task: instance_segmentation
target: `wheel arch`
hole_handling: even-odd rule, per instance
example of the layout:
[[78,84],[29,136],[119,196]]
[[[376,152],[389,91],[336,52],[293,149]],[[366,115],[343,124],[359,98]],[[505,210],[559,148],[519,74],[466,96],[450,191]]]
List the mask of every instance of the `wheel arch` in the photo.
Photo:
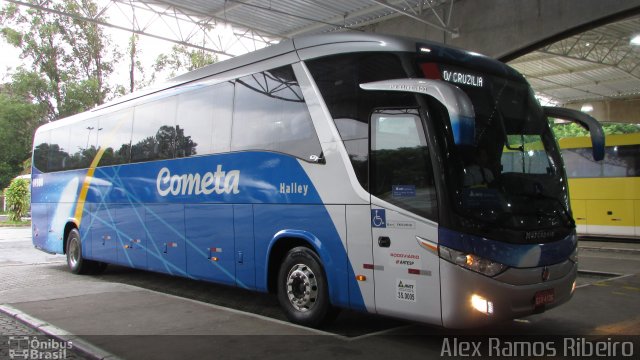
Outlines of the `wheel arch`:
[[78,230],[79,228],[77,221],[77,220],[73,219],[69,219],[66,223],[64,228],[62,240],[63,240],[62,254],[66,254],[68,236],[72,229],[74,229]]
[[308,248],[316,253],[320,260],[322,269],[327,280],[327,286],[329,290],[329,294],[331,294],[331,277],[327,270],[329,269],[332,263],[331,256],[322,245],[322,243],[316,236],[309,232],[301,230],[281,230],[272,238],[268,249],[266,262],[267,266],[266,277],[267,290],[271,293],[275,293],[277,289],[277,278],[280,267],[287,253],[292,249],[300,246]]

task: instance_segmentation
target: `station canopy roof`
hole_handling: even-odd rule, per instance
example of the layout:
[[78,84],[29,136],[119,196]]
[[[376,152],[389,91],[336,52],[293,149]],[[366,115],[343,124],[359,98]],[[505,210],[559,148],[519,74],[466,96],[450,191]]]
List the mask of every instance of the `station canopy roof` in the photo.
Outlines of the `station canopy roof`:
[[525,75],[536,92],[560,104],[592,100],[606,100],[640,97],[640,16],[635,16],[581,33],[551,44],[509,62],[511,66]]
[[[536,92],[554,103],[563,104],[579,101],[636,97],[640,96],[640,38],[637,45],[631,44],[631,37],[640,34],[640,16],[631,18],[602,26],[551,44],[508,63],[525,75]],[[357,28],[396,17],[405,16],[415,19],[426,12],[455,14],[453,0],[349,0],[176,0],[140,0],[149,4],[163,4],[224,21],[241,28],[250,29],[263,40],[270,42],[302,35]],[[448,32],[456,32],[448,26],[452,17],[444,18],[436,16],[437,21],[428,24]]]
[[[233,56],[258,49],[295,36],[353,29],[402,16],[410,18],[449,33],[457,33],[449,25],[456,6],[454,0],[201,0],[97,0],[100,14],[114,10],[129,21],[100,21],[95,13],[77,18],[206,50],[224,56]],[[640,33],[640,15],[584,32],[546,46],[508,63],[526,76],[537,93],[553,103],[563,104],[580,101],[638,97],[640,93],[640,36],[637,45],[631,43],[632,38]],[[36,5],[17,0],[5,0],[21,5],[44,8],[51,2],[42,2]],[[429,13],[432,21],[424,20]]]

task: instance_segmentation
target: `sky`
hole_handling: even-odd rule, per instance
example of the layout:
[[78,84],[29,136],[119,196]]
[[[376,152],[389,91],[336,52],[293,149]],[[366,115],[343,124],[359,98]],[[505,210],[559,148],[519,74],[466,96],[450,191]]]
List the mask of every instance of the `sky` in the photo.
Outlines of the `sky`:
[[[142,52],[140,59],[148,76],[152,75],[151,67],[154,63],[156,58],[162,53],[169,54],[174,43],[152,37],[140,35],[138,47]],[[157,21],[152,13],[137,9],[135,15],[138,23],[154,32],[170,37],[172,32],[190,32],[192,28],[189,24],[181,23],[182,29],[178,31],[177,22],[173,23],[169,20]],[[20,50],[6,43],[0,35],[0,82],[7,82],[11,80],[11,73],[20,65],[29,66],[24,60],[20,59]],[[255,49],[253,42],[246,41],[242,43],[236,42],[232,34],[232,29],[228,26],[221,24],[210,33],[212,37],[218,38],[228,53],[238,55]],[[105,13],[111,22],[123,26],[130,24],[133,12],[126,4],[119,7],[111,6]],[[111,85],[119,84],[128,87],[129,81],[129,66],[128,59],[124,58],[118,64],[113,74],[108,80]],[[117,44],[120,52],[126,54],[130,32],[109,27],[103,27],[104,32],[110,36],[113,44]],[[156,82],[160,82],[168,77],[168,72],[160,75]],[[0,9],[9,3],[4,0],[0,0]],[[218,61],[224,60],[229,57],[218,55]],[[95,0],[97,4],[102,4],[104,0]]]

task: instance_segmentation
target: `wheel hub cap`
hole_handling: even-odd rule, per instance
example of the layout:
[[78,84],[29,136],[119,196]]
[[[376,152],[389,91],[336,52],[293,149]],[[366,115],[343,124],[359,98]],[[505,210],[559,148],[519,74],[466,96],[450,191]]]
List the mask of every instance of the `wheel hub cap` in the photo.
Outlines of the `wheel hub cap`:
[[297,264],[292,267],[287,276],[287,293],[289,301],[296,310],[304,312],[312,309],[316,302],[318,293],[318,286],[316,276],[307,265],[301,264]]
[[70,241],[69,248],[69,265],[73,268],[75,268],[78,262],[79,258],[79,247],[76,240],[74,239]]

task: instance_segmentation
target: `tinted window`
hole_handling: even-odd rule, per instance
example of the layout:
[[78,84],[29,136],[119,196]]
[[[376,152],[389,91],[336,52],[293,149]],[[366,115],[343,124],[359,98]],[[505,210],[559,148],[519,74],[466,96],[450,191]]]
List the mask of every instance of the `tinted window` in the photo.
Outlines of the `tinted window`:
[[437,199],[431,163],[424,130],[420,116],[416,109],[388,109],[376,111],[372,116],[371,163],[371,193],[384,200],[422,216],[433,219],[436,217]]
[[233,97],[233,83],[222,83],[182,94],[178,96],[178,102],[176,132],[176,157],[183,157],[229,151]]
[[95,119],[85,120],[73,126],[74,129],[70,138],[70,143],[69,147],[70,151],[70,167],[74,169],[83,168],[88,168],[93,160],[97,152],[97,140],[99,128],[97,118]]
[[244,150],[267,150],[285,153],[303,159],[308,160],[321,155],[321,148],[301,91],[290,66],[281,68],[244,77],[237,80],[235,100],[231,150],[235,151]]
[[169,159],[174,157],[176,133],[175,120],[177,97],[173,96],[136,106],[134,112],[134,116],[133,129],[131,137],[131,162],[136,162],[163,159]]
[[368,138],[369,118],[374,108],[378,107],[411,106],[415,103],[415,96],[404,93],[386,93],[360,90],[359,84],[369,82],[408,77],[398,56],[393,54],[377,53],[359,53],[334,56],[318,59],[307,62],[309,68],[339,131],[359,181],[364,188],[368,190]]
[[47,167],[48,171],[59,171],[71,168],[70,167],[69,146],[69,141],[70,131],[68,127],[63,128],[59,128],[51,130],[50,146],[48,153],[48,165]]
[[98,121],[98,144],[100,149],[104,148],[105,150],[99,163],[100,166],[121,164],[129,162],[131,145],[130,145],[133,111],[132,109],[126,109],[100,117]]
[[36,134],[34,141],[34,145],[33,164],[36,168],[42,172],[48,172],[48,159],[50,135],[50,131],[41,131]]

